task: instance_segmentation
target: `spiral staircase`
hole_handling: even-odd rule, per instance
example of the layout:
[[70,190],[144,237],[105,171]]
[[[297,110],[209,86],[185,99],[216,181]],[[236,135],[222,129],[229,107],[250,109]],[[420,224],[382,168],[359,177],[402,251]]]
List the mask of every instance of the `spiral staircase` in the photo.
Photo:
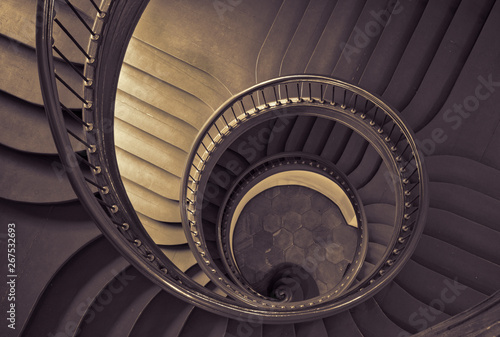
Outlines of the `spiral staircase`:
[[[499,335],[500,267],[499,241],[500,159],[500,94],[500,43],[496,37],[500,21],[500,5],[493,0],[405,1],[285,1],[89,1],[6,1],[1,2],[0,51],[2,56],[0,149],[2,161],[0,196],[2,224],[15,223],[17,240],[16,330],[1,326],[8,336],[320,336]],[[7,308],[7,290],[2,291],[2,308]]]

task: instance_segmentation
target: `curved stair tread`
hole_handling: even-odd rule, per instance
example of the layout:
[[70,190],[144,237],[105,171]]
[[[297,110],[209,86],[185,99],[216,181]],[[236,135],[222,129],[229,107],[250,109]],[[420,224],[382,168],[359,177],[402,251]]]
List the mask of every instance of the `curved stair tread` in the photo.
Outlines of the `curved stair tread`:
[[[436,147],[435,151],[427,151],[433,154],[452,154],[470,158],[474,160],[488,164],[498,162],[498,141],[497,127],[500,118],[496,112],[500,101],[500,96],[495,93],[498,81],[498,73],[500,68],[496,60],[495,53],[485,52],[500,49],[500,44],[496,37],[499,27],[500,14],[498,10],[499,4],[495,2],[489,12],[483,13],[479,21],[485,20],[480,32],[474,41],[474,45],[460,74],[454,82],[453,90],[446,97],[446,101],[430,124],[418,132],[418,138],[423,139],[432,139],[433,130],[442,128],[445,136],[439,137],[440,141],[435,143]],[[470,108],[473,97],[478,99],[480,105]],[[484,84],[492,81],[493,84]],[[472,6],[480,7],[474,3]],[[470,19],[470,13],[466,14]]]
[[141,213],[137,213],[139,219],[146,230],[155,243],[159,245],[178,245],[187,243],[187,241],[181,223],[170,223],[158,221],[151,218]]
[[375,267],[375,265],[365,260],[363,263],[363,264],[357,277],[358,280],[361,280],[365,278],[371,274]]
[[149,162],[138,157],[116,146],[115,149],[116,157],[120,173],[120,175],[130,181],[166,198],[173,200],[179,200],[180,182],[180,178],[154,165]]
[[338,314],[327,317],[323,319],[326,328],[330,336],[342,336],[359,337],[363,337],[363,334],[361,333],[352,317],[350,311],[345,311]]
[[400,327],[390,320],[382,310],[374,299],[372,298],[350,310],[353,319],[364,337],[394,336],[402,335],[406,332]]
[[[237,177],[233,172],[227,169],[222,165],[218,163],[214,167],[211,174],[209,182],[212,185],[218,190],[222,189],[224,193],[217,193],[217,199],[224,198],[225,193],[232,185]],[[236,163],[232,163],[231,166],[236,168],[239,172],[243,171],[243,167],[238,167]],[[222,200],[221,202],[217,202],[218,205],[222,204]]]
[[462,0],[453,0],[449,1],[429,1],[426,6],[419,23],[415,28],[407,46],[396,68],[392,79],[382,96],[388,102],[389,102],[400,111],[409,104],[413,97],[416,93],[436,53],[461,1]]
[[272,125],[271,132],[269,138],[272,141],[267,144],[267,154],[268,156],[276,154],[282,152],[285,148],[288,138],[288,136],[292,130],[296,121],[296,117],[290,116],[284,116],[277,119],[273,126]]
[[470,220],[481,224],[499,232],[500,230],[500,224],[498,220],[500,216],[500,200],[488,196],[484,194],[459,185],[445,183],[429,182],[430,196],[430,207],[436,208],[449,211]]
[[262,337],[262,330],[263,325],[258,322],[254,322],[250,321],[248,322],[235,320],[230,318],[227,325],[226,333],[223,337],[232,337],[239,336],[243,335],[247,337]]
[[222,166],[229,171],[232,175],[237,176],[241,174],[249,165],[249,163],[244,156],[240,154],[235,150],[229,148],[221,157],[218,162]]
[[428,235],[451,244],[489,261],[500,265],[500,256],[498,253],[498,244],[500,241],[500,232],[489,228],[479,223],[470,220],[448,211],[434,208],[430,208],[428,212],[426,225],[423,232]]
[[279,67],[280,71],[279,76],[302,73],[305,71],[308,61],[318,44],[319,40],[324,32],[334,9],[338,1],[333,1],[311,0],[305,9],[304,13],[284,54]]
[[[3,0],[0,4],[0,14],[2,25],[0,28],[0,34],[11,39],[14,49],[16,44],[22,44],[33,49],[36,48],[35,34],[36,20],[36,6],[30,1]],[[79,42],[81,46],[86,47],[90,38],[90,34],[79,21],[68,6],[61,5],[57,7],[57,17],[72,34],[75,39]],[[64,54],[69,60],[76,63],[83,64],[85,59],[82,53],[56,24],[54,24],[54,38],[56,45]],[[80,12],[91,27],[93,23],[90,17]],[[90,5],[90,1],[79,1],[85,3]],[[60,59],[59,54],[54,56]]]
[[265,337],[296,337],[295,328],[294,329],[294,324],[267,324],[262,326],[262,336]]
[[487,195],[500,200],[500,171],[468,158],[449,155],[444,155],[440,156],[433,156],[427,157],[425,161],[430,181],[447,183],[460,185]]
[[[356,84],[358,83],[379,40],[381,34],[378,34],[364,41],[363,47],[361,52],[357,47],[359,45],[358,38],[359,32],[355,29],[354,29],[345,44],[341,44],[343,51],[334,68],[331,72],[331,76],[350,83]],[[372,11],[377,12],[387,10],[388,2],[383,0],[367,0],[356,21],[356,27],[365,27],[370,22],[374,22]],[[353,48],[358,50],[358,52],[353,52]],[[381,28],[382,31],[387,28]]]
[[[264,0],[256,0],[248,3],[243,1],[236,6],[225,7],[227,11],[215,11],[213,2],[201,3],[193,3],[176,0],[174,3],[150,2],[134,32],[135,37],[151,45],[212,75],[217,74],[218,79],[233,92],[238,92],[256,83],[254,70],[257,57],[260,48],[267,35],[276,13],[280,9],[281,2],[271,2]],[[179,18],[190,23],[188,30],[184,24],[173,24],[165,26],[165,22],[179,22]],[[263,5],[268,10],[262,11]],[[220,44],[221,39],[226,43]],[[245,29],[252,26],[252,30]],[[215,32],[207,35],[206,32]]]
[[140,100],[161,110],[170,115],[183,120],[196,129],[200,129],[213,112],[213,110],[203,102],[196,97],[173,85],[155,77],[136,68],[124,63],[122,67],[118,84],[118,88],[132,96],[136,97]]
[[416,94],[409,105],[402,111],[407,123],[416,131],[420,130],[434,118],[445,103],[454,87],[468,57],[479,35],[490,10],[493,2],[488,0],[478,1],[466,0],[468,1],[462,1],[438,49]]
[[185,272],[190,268],[197,264],[197,262],[193,254],[190,250],[187,244],[186,245],[170,246],[160,246],[160,248],[167,258],[169,258],[171,262],[175,264],[181,271]]
[[298,116],[288,136],[285,147],[285,152],[289,152],[302,151],[305,143],[307,140],[310,134],[316,118],[311,116]]
[[138,39],[133,37],[130,42],[125,57],[124,62],[148,74],[174,86],[200,99],[213,110],[217,109],[231,94],[224,86],[209,74],[199,69],[194,67],[183,61]]
[[377,243],[386,247],[390,241],[392,237],[394,228],[389,225],[381,223],[368,223],[368,237],[370,242]]
[[[441,310],[441,307],[436,308],[420,301],[409,294],[395,282],[392,282],[373,297],[390,320],[410,333],[415,333],[424,330],[428,327],[441,322],[451,317]],[[421,312],[429,313],[427,315]]]
[[[48,121],[43,108],[18,99],[6,93],[0,92],[0,118],[4,121],[0,125],[0,143],[11,148],[21,151],[33,153],[54,155],[58,154],[55,146]],[[70,117],[65,117],[66,125],[76,134],[84,138],[82,125],[78,123]],[[71,136],[70,141],[75,151],[82,151],[86,149],[84,145]]]
[[164,222],[177,223],[181,222],[179,207],[179,201],[168,199],[123,177],[122,176],[122,181],[128,196],[135,210],[155,220]]
[[199,308],[195,308],[191,313],[189,317],[186,321],[178,337],[206,336],[207,337],[217,337],[224,336],[227,326],[228,322],[228,318],[208,312],[204,310]]
[[340,123],[335,123],[332,131],[327,140],[324,144],[324,146],[321,152],[321,157],[334,163],[338,161],[344,151],[347,144],[352,133],[352,130]]
[[[69,203],[58,205],[33,205],[0,199],[0,221],[5,224],[12,223],[16,224],[16,233],[18,237],[23,239],[17,244],[16,259],[18,263],[18,278],[16,284],[18,291],[22,293],[25,300],[16,303],[16,321],[19,327],[25,326],[31,312],[35,310],[38,299],[55,274],[71,259],[74,254],[88,245],[102,234],[89,217],[79,202]],[[64,245],[56,245],[57,242],[64,242]]]
[[[44,204],[66,202],[76,200],[77,198],[66,176],[65,170],[57,157],[53,156],[40,155],[23,153],[0,145],[0,156],[2,159],[2,170],[0,170],[0,198],[23,202]],[[91,173],[87,171],[86,177],[91,178]],[[97,189],[92,186],[91,190],[95,192]]]
[[325,325],[322,319],[318,319],[308,322],[300,323],[296,323],[295,325],[296,337],[307,337],[311,336],[320,337],[328,337],[329,335]]
[[[121,90],[117,90],[115,106],[115,118],[134,126],[135,127],[179,148],[186,152],[189,152],[192,144],[197,133],[196,129],[184,121],[165,112]],[[118,128],[121,124],[114,126]]]
[[366,205],[374,204],[378,203],[395,204],[395,186],[396,182],[393,180],[393,176],[391,174],[388,170],[385,164],[381,164],[375,174],[370,181],[368,181],[365,185],[358,188],[358,192],[362,201]]
[[[405,50],[410,42],[416,27],[428,2],[427,0],[400,2],[398,6],[395,6],[389,20],[379,19],[380,37],[371,56],[359,82],[361,87],[373,93],[380,95],[384,92],[391,80]],[[382,30],[380,25],[385,23],[386,27]],[[381,13],[379,9],[378,13]]]
[[337,167],[343,172],[347,175],[349,175],[359,166],[366,154],[369,144],[365,139],[357,133],[353,132],[349,138],[342,155],[336,163]]
[[424,234],[420,239],[419,243],[412,258],[416,262],[449,278],[455,278],[462,284],[489,296],[500,287],[500,266],[476,256],[450,244]]
[[229,148],[238,154],[245,159],[248,163],[252,163],[257,161],[265,156],[269,138],[268,135],[272,129],[273,121],[265,122],[260,125],[269,132],[259,132],[259,128],[255,127],[248,130],[239,136],[235,141],[230,144]]
[[[120,271],[116,270],[115,274],[111,271],[105,268],[111,264],[117,268],[121,267],[121,262],[116,260],[126,261],[115,251],[107,240],[102,237],[71,253],[73,253],[58,270],[51,275],[50,286],[45,288],[40,294],[37,304],[34,308],[30,319],[24,329],[24,335],[30,336],[41,335],[47,336],[51,333],[58,334],[57,330],[61,323],[60,318],[65,317],[67,309],[82,304],[80,303],[74,303],[74,297],[82,291],[96,295],[102,290],[102,286],[113,279]],[[88,286],[92,288],[86,288],[86,284],[90,281]],[[101,273],[102,269],[105,269],[105,273]],[[74,275],[81,275],[75,279]],[[104,281],[98,279],[104,277]],[[80,312],[77,312],[77,314],[81,317]],[[46,254],[39,254],[37,255],[43,256]]]
[[[378,153],[373,146],[369,145],[365,151],[361,160],[357,166],[349,175],[349,179],[356,189],[366,186],[373,178],[379,170],[379,167],[383,165],[385,166],[382,159]],[[369,187],[374,188],[379,190],[384,188],[386,186],[374,186],[374,184]]]
[[201,268],[198,264],[191,267],[191,268],[186,271],[186,275],[194,281],[201,285],[202,286],[206,286],[211,280]]
[[[55,336],[60,332],[66,333],[68,322],[71,322],[75,324],[74,333],[81,332],[81,327],[90,321],[90,317],[95,316],[96,312],[91,310],[93,303],[98,302],[103,299],[103,292],[112,284],[115,279],[121,275],[125,275],[125,281],[129,276],[130,264],[120,256],[115,256],[114,260],[110,261],[93,275],[83,274],[78,275],[86,282],[80,281],[81,288],[75,293],[65,311],[59,318],[59,322],[57,328],[53,330]],[[124,290],[124,285],[118,285],[116,289]]]
[[320,118],[316,118],[315,122],[311,130],[310,134],[305,143],[303,147],[303,152],[311,154],[320,155],[325,143],[332,132],[335,122],[331,120],[325,120]]
[[307,64],[305,72],[308,73],[330,75],[341,55],[344,47],[343,45],[348,40],[351,33],[364,6],[365,1],[359,0],[354,1],[338,1],[323,31]]
[[[126,272],[128,279],[125,287],[123,279],[115,278],[101,292],[92,304],[87,314],[87,318],[81,322],[79,327],[80,331],[79,336],[84,337],[97,336],[99,335],[113,337],[123,336],[124,331],[129,331],[132,329],[137,317],[136,308],[149,304],[151,294],[148,294],[148,290],[158,293],[157,286],[141,274],[137,269],[131,267],[124,271]],[[143,296],[145,292],[148,296]]]
[[260,49],[255,68],[255,79],[257,83],[276,77],[280,76],[280,66],[289,46],[293,39],[295,33],[300,25],[311,0],[307,0],[296,4],[286,2],[282,3],[279,9]]
[[121,121],[121,126],[116,128],[114,133],[115,145],[120,148],[180,178],[184,171],[184,167],[187,156],[187,153],[176,147],[143,131],[138,129],[131,125]]
[[[178,337],[179,334],[183,326],[194,308],[194,306],[187,303],[164,291],[161,291],[149,304],[141,313],[129,337],[159,336],[172,337]],[[158,320],[158,312],[162,312],[161,320]]]
[[460,284],[453,279],[444,276],[423,266],[410,259],[403,269],[396,277],[396,281],[403,289],[414,297],[425,303],[430,304],[434,301],[440,301],[444,303],[444,307],[442,311],[451,316],[458,314],[470,308],[485,299],[486,295],[464,286]]
[[[0,90],[1,90],[28,102],[39,105],[43,105],[43,102],[38,77],[38,71],[35,51],[28,47],[13,43],[5,37],[0,35],[0,58],[3,60],[2,65],[2,79],[0,82]],[[54,62],[56,71],[70,86],[78,91],[83,86],[83,81],[71,67],[57,60]],[[62,84],[58,83],[60,101],[69,108],[82,108],[82,102],[75,97],[70,91],[65,88]]]
[[387,248],[386,246],[378,243],[372,242],[368,242],[368,246],[366,258],[366,261],[374,265],[378,264],[381,260],[385,253]]
[[365,205],[365,211],[368,223],[381,223],[393,227],[395,219],[395,214],[396,210],[394,205],[382,203],[373,204]]
[[134,328],[140,315],[149,304],[153,298],[155,298],[162,289],[150,282],[145,284],[144,288],[137,293],[132,294],[133,301],[121,311],[123,313],[113,326],[112,330],[107,332],[109,337],[123,337],[125,332],[127,337]]

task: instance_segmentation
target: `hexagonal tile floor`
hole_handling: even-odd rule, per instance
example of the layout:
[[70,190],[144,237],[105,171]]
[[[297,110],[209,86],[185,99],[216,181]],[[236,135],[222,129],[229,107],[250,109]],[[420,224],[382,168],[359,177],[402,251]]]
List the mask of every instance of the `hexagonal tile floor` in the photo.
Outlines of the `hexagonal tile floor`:
[[348,264],[352,262],[358,239],[357,229],[347,225],[338,206],[325,196],[311,189],[300,186],[278,186],[267,190],[254,197],[244,208],[235,226],[233,241],[235,259],[242,274],[249,283],[257,289],[262,289],[262,283],[273,278],[273,274],[284,264],[294,264],[303,268],[315,279],[320,294],[324,294],[336,286],[342,278]]

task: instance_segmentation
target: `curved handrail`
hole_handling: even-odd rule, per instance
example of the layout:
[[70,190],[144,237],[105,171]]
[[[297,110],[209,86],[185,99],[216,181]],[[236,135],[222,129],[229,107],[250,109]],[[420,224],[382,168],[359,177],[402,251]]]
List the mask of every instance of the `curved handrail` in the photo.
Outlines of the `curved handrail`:
[[[217,153],[223,152],[225,143],[242,124],[256,124],[259,117],[284,109],[290,109],[297,105],[315,109],[326,109],[337,116],[331,118],[344,123],[364,135],[371,135],[367,140],[379,146],[379,152],[393,170],[394,177],[398,182],[397,206],[399,205],[394,234],[385,255],[370,275],[357,285],[356,292],[360,289],[372,295],[395,276],[402,268],[411,255],[423,229],[428,201],[426,185],[427,180],[422,157],[419,153],[412,133],[395,110],[390,107],[379,98],[360,88],[338,80],[322,76],[312,75],[291,75],[270,80],[256,85],[230,98],[217,110],[201,129],[194,143],[186,165],[181,187],[182,216],[183,226],[191,248],[200,265],[211,279],[215,283],[229,295],[245,302],[287,310],[310,306],[320,306],[326,310],[334,311],[335,305],[327,309],[322,297],[316,303],[311,300],[306,303],[274,304],[262,298],[252,296],[249,292],[241,293],[241,289],[224,276],[224,272],[218,268],[204,243],[203,226],[201,216],[203,200],[203,191],[208,174],[215,164]],[[351,297],[355,291],[351,290],[343,296]],[[407,145],[401,150],[403,141]],[[322,112],[315,111],[316,116]]]
[[[72,88],[54,69],[54,52],[62,56],[53,35],[54,22],[66,32],[57,19],[53,0],[39,0],[37,19],[37,51],[39,74],[45,106],[57,148],[71,184],[86,210],[115,247],[136,267],[153,281],[174,295],[211,312],[241,320],[256,317],[264,322],[297,322],[326,316],[352,307],[381,288],[383,282],[376,282],[364,289],[348,295],[329,305],[304,306],[299,312],[286,307],[268,306],[223,297],[197,284],[183,273],[164,256],[145,231],[137,217],[121,183],[114,150],[112,123],[114,112],[113,107],[119,73],[128,41],[138,20],[148,1],[104,0],[99,7],[91,0],[96,10],[95,20],[92,27],[85,23],[68,0],[64,0],[82,23],[83,29],[89,30],[89,43],[87,47],[77,45],[86,60],[82,81],[83,95],[80,88]],[[266,82],[249,89],[227,102],[241,101],[242,115],[253,114],[259,107],[270,108],[265,98],[265,88],[261,93],[264,104],[260,104],[261,97],[254,99],[251,93],[264,86],[296,80],[300,77],[293,76]],[[57,83],[67,88],[82,104],[83,118],[60,102]],[[66,113],[81,123],[85,133],[85,140],[67,129],[63,117]],[[75,138],[87,148],[87,154],[76,154],[71,145],[70,136]],[[393,268],[377,280],[386,280],[394,276],[406,254],[402,254]],[[411,150],[417,153],[410,133],[394,112],[396,123],[405,135],[409,136]],[[281,104],[304,100],[299,92],[298,98],[291,97],[284,85]],[[80,164],[89,167],[94,176],[91,180],[83,174]],[[419,179],[425,177],[420,159],[415,161]],[[413,236],[404,243],[406,252],[417,243]],[[422,229],[420,225],[410,225],[406,231],[415,232]],[[325,78],[313,77],[313,83],[320,85]],[[212,117],[211,122],[221,117],[222,108]],[[253,106],[254,112],[246,111],[244,105]],[[215,125],[209,122],[205,127],[205,132]],[[352,87],[338,82],[337,88]],[[425,195],[423,187],[419,187],[421,197]],[[340,106],[344,109],[348,106],[343,102]],[[317,100],[326,102],[322,95]],[[203,131],[197,142],[205,136]],[[186,207],[186,200],[182,200],[182,205]],[[314,104],[310,90],[310,101]],[[380,107],[386,107],[380,100]],[[271,98],[272,92],[266,92]]]

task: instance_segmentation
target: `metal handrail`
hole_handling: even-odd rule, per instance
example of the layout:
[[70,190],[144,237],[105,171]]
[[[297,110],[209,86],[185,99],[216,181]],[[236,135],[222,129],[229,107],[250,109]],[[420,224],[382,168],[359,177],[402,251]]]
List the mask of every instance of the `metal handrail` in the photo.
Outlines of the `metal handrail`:
[[[372,285],[329,304],[301,308],[297,310],[227,298],[200,286],[179,270],[159,249],[144,230],[125,192],[116,163],[112,129],[108,130],[114,115],[113,105],[118,76],[128,41],[137,22],[148,1],[103,0],[100,6],[90,0],[96,11],[93,27],[86,25],[80,15],[75,15],[82,23],[82,27],[89,32],[89,42],[86,48],[77,43],[72,34],[57,17],[53,0],[38,0],[37,19],[37,52],[39,75],[45,107],[57,148],[71,185],[84,207],[101,230],[132,265],[165,290],[182,299],[209,311],[236,319],[250,319],[256,317],[263,322],[277,322],[282,323],[303,321],[326,316],[352,307],[377,291],[383,283],[377,281],[391,279],[402,266],[402,262],[417,243],[412,235],[402,245],[406,246],[392,268]],[[238,102],[242,108],[242,116],[249,116],[261,109],[272,107],[265,97],[273,97],[264,87],[281,81],[296,80],[297,76],[270,81],[249,89],[227,102],[232,103]],[[54,23],[65,32],[86,59],[85,68],[83,74],[71,65],[53,38]],[[80,78],[83,89],[70,86],[67,80],[56,73],[54,66],[54,52],[67,62]],[[58,83],[69,91],[82,103],[83,117],[60,102]],[[81,123],[85,134],[84,139],[67,129],[63,115],[68,114]],[[288,87],[284,85],[280,104],[293,103],[309,99],[299,95],[293,98]],[[412,153],[417,153],[411,133],[394,113],[399,127],[408,138]],[[422,214],[418,212],[410,214],[411,220],[418,215],[418,223],[407,228],[412,234],[421,231]],[[70,141],[70,135],[87,148],[86,154],[75,153]],[[415,158],[415,169],[420,182],[424,177],[423,166],[420,158]],[[208,122],[198,138],[197,144],[207,136],[206,132],[219,126]],[[426,193],[422,184],[419,188],[419,205],[425,203]],[[84,175],[79,164],[84,164],[94,175],[92,180]],[[227,103],[210,120],[217,121]],[[261,88],[261,97],[247,95]],[[315,77],[314,83],[320,83],[324,78]],[[318,99],[325,103],[325,98],[322,94]],[[180,203],[187,209],[186,199]],[[339,107],[347,108],[345,100]],[[192,151],[190,160],[197,155]],[[66,4],[71,7],[70,2],[65,0]],[[311,90],[309,100],[313,100]],[[187,189],[184,183],[184,196]],[[250,112],[245,106],[252,107]],[[406,175],[411,182],[411,175]]]
[[262,306],[270,306],[279,310],[297,311],[307,307],[320,307],[326,311],[336,311],[339,306],[324,304],[329,300],[328,296],[302,302],[284,303],[274,303],[250,292],[242,292],[238,282],[233,283],[215,263],[205,243],[202,218],[203,190],[212,169],[217,161],[217,154],[223,153],[230,143],[229,139],[244,125],[261,123],[263,117],[279,110],[290,109],[296,106],[329,110],[332,118],[342,122],[364,135],[368,135],[368,139],[388,161],[399,187],[396,204],[398,211],[394,233],[384,256],[370,275],[357,284],[356,288],[345,293],[341,298],[356,297],[356,292],[360,290],[371,296],[398,273],[412,254],[424,226],[427,203],[426,175],[422,157],[418,152],[412,132],[402,120],[398,113],[379,98],[360,88],[338,80],[321,76],[309,75],[293,75],[274,79],[258,84],[234,96],[223,104],[206,123],[200,131],[188,158],[181,187],[182,221],[188,242],[199,264],[213,281],[230,296],[238,298],[243,302],[256,303]]

